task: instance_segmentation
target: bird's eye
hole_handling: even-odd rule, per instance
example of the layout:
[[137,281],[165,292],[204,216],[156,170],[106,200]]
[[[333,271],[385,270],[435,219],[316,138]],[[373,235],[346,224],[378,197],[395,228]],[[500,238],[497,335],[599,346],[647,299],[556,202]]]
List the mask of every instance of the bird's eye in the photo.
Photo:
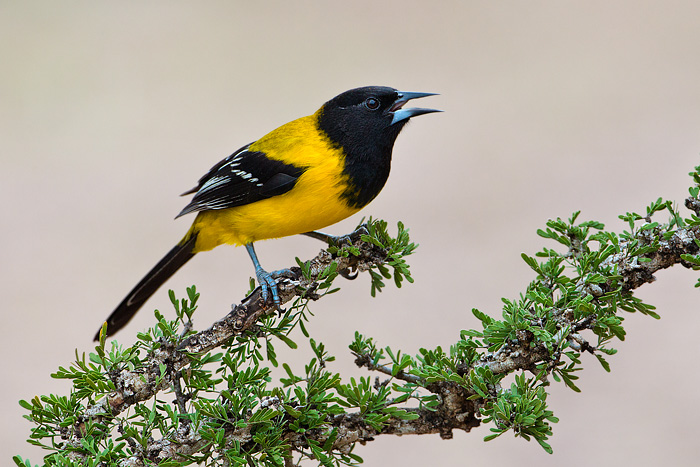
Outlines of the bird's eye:
[[370,97],[366,99],[364,103],[365,107],[369,109],[370,110],[374,110],[378,109],[380,105],[380,101],[376,98],[372,97]]

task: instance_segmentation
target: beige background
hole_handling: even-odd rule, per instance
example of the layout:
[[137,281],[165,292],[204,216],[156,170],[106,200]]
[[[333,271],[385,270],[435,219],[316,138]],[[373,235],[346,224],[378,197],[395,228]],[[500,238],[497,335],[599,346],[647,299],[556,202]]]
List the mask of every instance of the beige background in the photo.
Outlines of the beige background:
[[[692,1],[629,1],[289,2],[111,2],[1,2],[0,7],[0,148],[3,209],[1,277],[3,318],[0,451],[7,457],[19,453],[39,463],[42,453],[23,442],[30,431],[16,400],[50,392],[67,393],[68,383],[51,379],[49,373],[73,360],[74,349],[89,353],[94,330],[137,280],[185,233],[189,219],[172,220],[187,200],[178,197],[219,159],[288,120],[314,112],[324,101],[351,87],[373,84],[442,94],[420,103],[444,109],[446,113],[421,117],[408,126],[396,144],[392,175],[382,194],[362,213],[406,223],[421,246],[411,263],[416,284],[370,299],[368,277],[343,285],[342,292],[315,305],[311,330],[339,359],[332,369],[360,376],[346,347],[356,329],[412,354],[422,347],[451,344],[461,329],[476,326],[471,307],[499,316],[501,296],[516,298],[532,278],[519,253],[534,253],[546,243],[534,233],[549,219],[582,209],[581,219],[597,219],[616,231],[625,227],[616,215],[643,208],[659,195],[682,203],[689,183],[687,172],[700,162],[700,3]],[[486,427],[444,442],[436,436],[405,438],[383,436],[357,451],[369,465],[568,465],[696,465],[698,455],[698,291],[692,287],[698,275],[678,268],[658,274],[658,282],[639,291],[639,296],[658,306],[660,322],[636,314],[626,317],[628,336],[606,375],[592,356],[585,356],[579,395],[558,384],[551,388],[550,406],[561,419],[551,440],[555,455],[509,435],[485,444]],[[244,250],[224,247],[195,259],[166,285],[182,294],[185,286],[196,282],[203,295],[195,323],[204,328],[241,298],[253,269]],[[291,238],[258,244],[262,264],[273,270],[317,253],[319,245],[308,238]],[[151,323],[153,307],[172,313],[163,289],[117,338],[129,344],[136,332]],[[308,355],[305,344],[299,352],[279,348],[280,356],[300,363]],[[360,216],[329,229],[335,233],[348,232]]]

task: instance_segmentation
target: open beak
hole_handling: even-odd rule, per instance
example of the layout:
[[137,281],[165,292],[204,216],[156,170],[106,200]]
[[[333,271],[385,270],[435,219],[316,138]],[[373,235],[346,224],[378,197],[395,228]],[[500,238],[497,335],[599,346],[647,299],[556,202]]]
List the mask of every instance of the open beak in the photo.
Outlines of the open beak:
[[440,112],[442,110],[422,108],[412,108],[404,109],[403,107],[408,101],[413,99],[436,95],[438,94],[433,93],[409,92],[403,92],[399,91],[398,97],[389,110],[389,112],[393,112],[392,125],[418,115],[436,112]]

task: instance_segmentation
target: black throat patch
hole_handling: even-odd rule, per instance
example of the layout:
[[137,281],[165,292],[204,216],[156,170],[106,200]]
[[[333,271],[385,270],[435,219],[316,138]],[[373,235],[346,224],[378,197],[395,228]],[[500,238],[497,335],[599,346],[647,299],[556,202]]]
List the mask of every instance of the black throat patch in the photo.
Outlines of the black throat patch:
[[393,145],[405,122],[391,125],[390,119],[367,118],[358,111],[351,109],[334,107],[325,105],[318,114],[318,126],[329,137],[335,149],[344,152],[344,173],[348,178],[349,186],[342,195],[350,207],[363,208],[376,197],[385,185],[390,172]]

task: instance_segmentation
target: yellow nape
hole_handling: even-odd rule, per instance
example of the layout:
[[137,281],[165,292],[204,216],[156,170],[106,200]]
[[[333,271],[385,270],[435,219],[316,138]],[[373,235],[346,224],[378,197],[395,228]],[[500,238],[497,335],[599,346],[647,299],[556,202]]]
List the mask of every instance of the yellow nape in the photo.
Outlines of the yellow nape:
[[219,210],[207,210],[199,213],[185,239],[196,233],[197,237],[193,253],[210,250],[221,244],[243,245],[255,241],[293,235],[320,229],[344,219],[360,210],[349,206],[341,196],[347,187],[348,177],[343,173],[344,157],[342,149],[335,147],[318,127],[316,114],[290,122],[273,131],[252,144],[248,150],[263,152],[271,159],[306,168],[292,190],[284,194],[241,206]]

